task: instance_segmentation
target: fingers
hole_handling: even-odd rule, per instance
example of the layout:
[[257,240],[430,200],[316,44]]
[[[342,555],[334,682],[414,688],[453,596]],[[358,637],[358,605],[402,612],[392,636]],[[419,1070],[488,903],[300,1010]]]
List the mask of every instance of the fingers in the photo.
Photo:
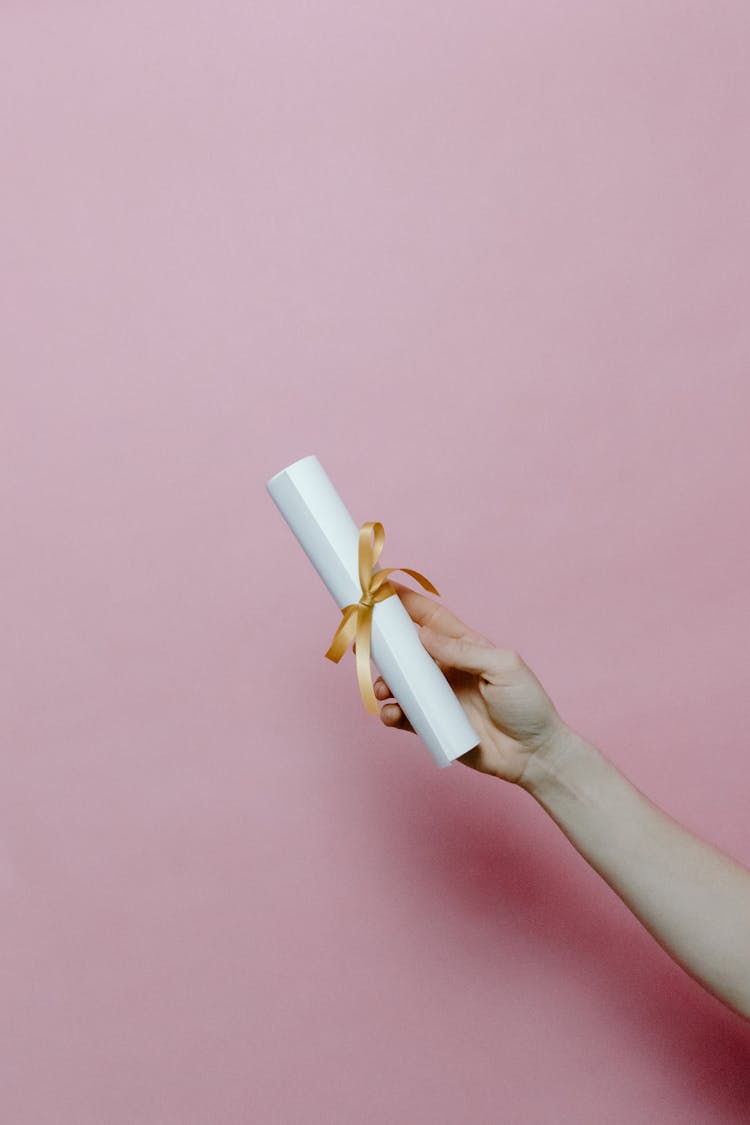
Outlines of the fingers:
[[[413,732],[413,728],[406,718],[398,703],[394,701],[385,703],[380,710],[380,717],[384,725]],[[381,700],[387,700],[391,698],[391,693],[390,689],[381,676],[374,682],[374,692],[377,699]]]
[[374,693],[377,699],[382,701],[391,697],[392,693],[382,677],[377,678],[373,685],[374,689]]
[[478,674],[491,673],[495,667],[498,651],[492,643],[483,638],[476,639],[470,636],[452,636],[423,625],[420,629],[420,638],[424,646],[438,663],[457,669]]
[[437,631],[453,637],[468,637],[490,643],[487,639],[464,623],[443,605],[394,580],[388,579],[415,623],[419,625],[426,625]]
[[387,726],[411,732],[413,732],[413,728],[406,718],[398,703],[386,703],[381,709],[380,716],[383,723]]

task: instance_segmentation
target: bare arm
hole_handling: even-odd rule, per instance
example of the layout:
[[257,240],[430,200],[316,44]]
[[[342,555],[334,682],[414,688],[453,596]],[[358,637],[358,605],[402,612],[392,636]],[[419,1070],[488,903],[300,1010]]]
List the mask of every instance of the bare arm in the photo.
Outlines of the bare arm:
[[690,975],[740,1015],[750,1019],[750,873],[728,856],[694,836],[641,793],[594,747],[567,729],[543,752],[530,757],[521,784],[549,814],[578,851],[621,898],[663,948]]
[[[471,768],[523,787],[554,820],[576,849],[615,891],[656,940],[685,971],[741,1016],[750,1019],[750,872],[724,853],[694,836],[633,786],[600,751],[564,724],[542,685],[517,653],[496,647],[489,639],[469,628],[440,604],[394,582],[405,606],[420,629],[421,641],[442,668],[481,740],[477,747],[459,759]],[[381,677],[375,684],[376,697],[384,701],[380,716],[386,725],[410,730],[408,722]]]

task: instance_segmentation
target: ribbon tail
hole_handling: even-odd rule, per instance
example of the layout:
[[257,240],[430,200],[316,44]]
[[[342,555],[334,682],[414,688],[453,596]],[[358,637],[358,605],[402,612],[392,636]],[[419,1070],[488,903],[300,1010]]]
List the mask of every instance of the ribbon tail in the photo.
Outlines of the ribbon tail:
[[358,608],[356,603],[346,606],[342,611],[343,617],[334,635],[325,657],[336,663],[340,661],[342,656],[354,639],[357,628]]
[[391,567],[383,570],[378,571],[377,574],[388,574],[398,570],[409,575],[414,579],[425,589],[437,596],[440,596],[438,591],[430,581],[424,575],[417,571],[409,568],[395,567]]
[[360,693],[366,710],[372,714],[378,714],[378,706],[372,682],[370,662],[371,642],[371,627],[373,606],[361,607],[357,620],[356,637],[356,667]]

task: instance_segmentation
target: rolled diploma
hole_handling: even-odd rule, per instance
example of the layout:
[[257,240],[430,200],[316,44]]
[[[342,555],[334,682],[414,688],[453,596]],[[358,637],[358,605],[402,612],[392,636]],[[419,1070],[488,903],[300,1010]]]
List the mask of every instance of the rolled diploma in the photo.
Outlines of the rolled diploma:
[[[445,767],[479,743],[479,739],[445,676],[421,643],[416,627],[398,596],[392,596],[375,605],[372,622],[372,658],[415,731],[424,740],[438,765]],[[266,484],[270,495],[340,609],[349,604],[358,602],[362,594],[358,576],[358,545],[359,529],[316,456],[310,455],[297,461],[272,477]]]

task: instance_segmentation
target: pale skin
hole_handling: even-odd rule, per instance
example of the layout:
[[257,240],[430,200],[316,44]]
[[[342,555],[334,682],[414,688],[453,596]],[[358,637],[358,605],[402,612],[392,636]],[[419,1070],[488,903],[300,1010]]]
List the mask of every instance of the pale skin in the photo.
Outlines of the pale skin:
[[[599,750],[565,724],[539,680],[516,652],[501,648],[462,622],[444,606],[403,585],[392,583],[419,630],[422,643],[445,673],[481,742],[459,760],[470,768],[521,787],[548,813],[580,854],[598,872],[668,954],[700,984],[740,1016],[750,1021],[750,871],[724,853],[693,835],[641,793]],[[375,682],[375,695],[383,704],[379,713],[385,726],[413,730],[381,676]]]

